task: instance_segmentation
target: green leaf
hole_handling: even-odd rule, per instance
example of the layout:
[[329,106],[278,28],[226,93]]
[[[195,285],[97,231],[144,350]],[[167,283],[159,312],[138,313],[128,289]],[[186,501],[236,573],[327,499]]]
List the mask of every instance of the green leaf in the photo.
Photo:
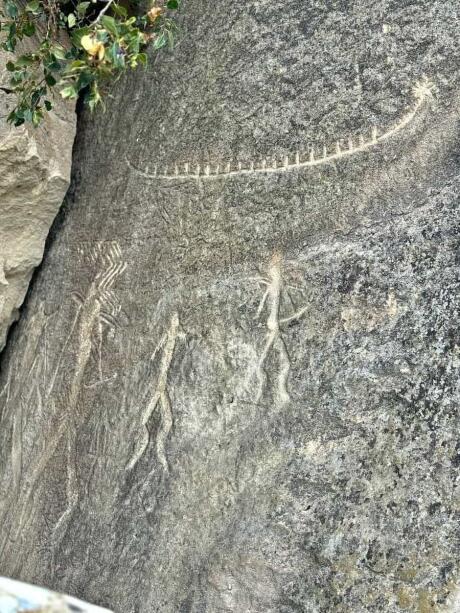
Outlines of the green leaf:
[[18,8],[15,3],[8,1],[5,6],[7,14],[11,19],[15,19],[18,15]]
[[25,72],[23,71],[15,71],[12,76],[11,81],[12,84],[16,86],[17,85],[23,81],[25,76]]
[[157,50],[165,46],[167,42],[167,38],[165,34],[163,32],[161,35],[156,38],[153,44],[153,49]]
[[12,61],[8,61],[6,64],[6,69],[11,72],[15,71],[16,70],[16,66],[15,65]]
[[30,37],[34,35],[36,31],[36,28],[34,23],[30,22],[26,22],[23,26],[22,30],[25,36]]
[[84,16],[91,2],[85,1],[86,2],[81,2],[76,6],[77,13],[80,17]]
[[128,16],[128,12],[125,7],[122,6],[117,4],[113,4],[112,7],[111,7],[115,14],[117,14],[117,15],[125,18]]
[[30,65],[34,64],[34,60],[32,56],[30,55],[23,55],[18,58],[16,62],[16,66],[21,67],[28,66],[32,66]]
[[105,30],[98,30],[96,33],[96,39],[104,44],[108,42],[110,37],[109,36],[108,32]]
[[37,109],[33,112],[32,117],[32,122],[35,128],[36,127],[40,124],[40,123],[43,118],[43,114],[41,110],[42,109]]
[[8,116],[7,121],[14,124],[14,126],[19,126],[23,124],[24,123],[24,119],[21,112],[17,109],[14,109]]
[[6,51],[10,52],[14,52],[16,44],[16,40],[13,41],[9,40],[1,47]]
[[38,12],[39,8],[40,8],[40,4],[39,0],[32,0],[26,4],[25,10],[28,12],[34,13]]
[[125,45],[131,54],[132,53],[137,54],[140,50],[140,33],[136,31],[135,33],[131,33],[131,34],[124,37],[125,43],[127,43],[127,45]]
[[49,38],[45,38],[40,44],[39,49],[41,51],[49,51],[49,50],[51,47],[50,40]]
[[47,60],[43,60],[43,64],[46,69],[47,70],[51,72],[58,72],[62,69],[62,65],[57,60],[52,53]]
[[73,60],[78,57],[79,51],[76,47],[72,45],[70,49],[65,53],[65,60],[69,60],[69,61]]
[[66,52],[64,48],[59,46],[53,46],[50,51],[51,51],[55,58],[59,60],[65,60],[66,58]]
[[45,82],[46,82],[48,86],[53,87],[57,82],[53,75],[49,74],[48,73],[45,77]]
[[44,103],[45,107],[47,111],[51,111],[53,107],[52,103],[48,100],[45,100]]
[[85,100],[89,107],[91,111],[92,113],[98,105],[102,102],[102,98],[101,97],[96,83],[93,83],[90,90],[89,94],[85,99]]
[[71,36],[71,40],[75,46],[82,48],[81,47],[81,41],[82,37],[91,33],[91,29],[88,27],[83,27],[72,31]]
[[167,8],[173,10],[175,10],[179,8],[179,4],[178,0],[168,0],[167,4]]
[[73,71],[80,69],[87,66],[87,64],[85,61],[79,60],[74,60],[70,65],[70,69]]
[[[106,55],[107,59],[109,59],[116,68],[120,68],[124,66],[124,58],[120,46],[116,41],[108,49]],[[123,63],[122,65],[120,62],[120,58]]]
[[118,36],[118,31],[117,24],[114,18],[106,15],[102,15],[101,22],[108,32],[115,36]]
[[74,14],[72,13],[70,13],[67,17],[67,22],[69,27],[72,28],[76,25],[76,18]]
[[94,81],[94,76],[88,71],[84,72],[82,72],[79,77],[75,86],[75,90],[79,91],[87,86]]
[[41,92],[37,90],[32,94],[31,99],[31,104],[32,106],[36,106],[37,105],[39,101],[41,96]]
[[139,53],[136,58],[138,61],[140,63],[145,66],[147,63],[147,55],[144,53]]
[[72,99],[77,97],[77,92],[74,86],[71,85],[66,87],[62,89],[60,93],[63,99]]

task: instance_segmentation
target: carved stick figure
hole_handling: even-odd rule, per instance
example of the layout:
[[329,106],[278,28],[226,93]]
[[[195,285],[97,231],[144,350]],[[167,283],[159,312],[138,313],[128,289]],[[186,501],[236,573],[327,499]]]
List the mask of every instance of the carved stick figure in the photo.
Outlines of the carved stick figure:
[[287,381],[290,369],[290,360],[285,340],[280,325],[300,318],[306,310],[305,306],[288,318],[280,319],[280,307],[283,290],[282,267],[282,255],[276,252],[272,258],[268,270],[268,278],[259,279],[259,282],[267,287],[257,310],[257,318],[260,316],[266,304],[268,308],[268,316],[266,324],[267,330],[265,344],[257,364],[256,373],[259,383],[255,402],[260,402],[267,380],[267,375],[265,371],[265,364],[269,355],[274,352],[278,357],[278,368],[276,385],[274,389],[275,399],[280,406],[284,405],[290,401],[290,397],[287,387]]
[[156,408],[158,407],[161,420],[156,440],[156,451],[157,457],[165,473],[169,473],[169,466],[166,458],[165,447],[166,441],[172,427],[173,421],[172,409],[167,387],[167,379],[173,356],[177,339],[184,336],[180,329],[180,323],[178,314],[174,313],[171,318],[170,326],[162,337],[151,357],[152,361],[160,350],[162,350],[162,354],[157,382],[156,386],[143,414],[142,421],[142,434],[137,446],[137,450],[128,466],[129,470],[134,468],[145,452],[148,446],[150,438],[150,434],[147,425]]

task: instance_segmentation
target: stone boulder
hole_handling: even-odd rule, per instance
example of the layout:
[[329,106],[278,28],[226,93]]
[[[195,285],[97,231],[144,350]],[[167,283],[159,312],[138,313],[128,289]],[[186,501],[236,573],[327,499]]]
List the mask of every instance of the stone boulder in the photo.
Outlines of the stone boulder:
[[[35,268],[41,263],[45,243],[50,227],[61,205],[70,181],[71,157],[76,125],[74,105],[55,99],[55,109],[37,129],[30,126],[13,127],[5,121],[15,102],[15,96],[9,90],[8,75],[4,69],[0,74],[0,106],[3,111],[0,118],[0,351],[3,347],[9,327],[17,318]],[[3,68],[8,60],[5,53],[0,52],[0,64]]]

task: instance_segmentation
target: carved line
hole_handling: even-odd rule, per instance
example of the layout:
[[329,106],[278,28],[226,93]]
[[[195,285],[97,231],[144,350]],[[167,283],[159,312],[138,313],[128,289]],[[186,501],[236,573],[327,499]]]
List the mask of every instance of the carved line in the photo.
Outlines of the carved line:
[[52,458],[62,438],[69,426],[67,419],[72,420],[75,424],[77,420],[77,403],[82,386],[84,374],[92,351],[92,341],[94,325],[99,320],[101,309],[101,295],[104,290],[110,290],[117,278],[126,268],[126,263],[121,260],[121,250],[113,244],[109,250],[102,250],[102,246],[98,246],[104,268],[100,269],[92,282],[84,299],[80,303],[81,297],[77,294],[77,311],[69,334],[59,355],[53,376],[52,382],[47,391],[47,398],[51,395],[64,353],[76,329],[78,333],[78,347],[75,359],[75,365],[68,397],[66,399],[65,413],[59,416],[59,422],[56,428],[46,441],[46,445],[41,456],[34,466],[30,477],[23,485],[23,491],[19,494],[18,508],[22,508],[17,524],[15,539],[24,528],[30,516],[30,510],[34,508],[34,501],[38,491],[36,484]]
[[158,352],[162,349],[162,355],[156,388],[144,412],[142,419],[142,433],[133,457],[126,468],[131,471],[139,461],[149,445],[150,435],[147,424],[158,405],[161,421],[157,435],[156,446],[157,457],[164,470],[165,474],[169,472],[169,468],[166,456],[165,449],[166,441],[171,430],[173,422],[172,408],[167,389],[167,379],[173,356],[177,339],[182,335],[180,332],[180,321],[177,313],[173,313],[168,331],[162,337],[151,358],[153,360]]
[[23,433],[22,429],[23,415],[23,410],[22,403],[20,400],[18,407],[18,411],[13,417],[13,430],[11,440],[12,445],[11,448],[11,460],[13,476],[13,482],[14,488],[19,488],[22,471],[22,437]]
[[90,299],[95,301],[98,310],[93,320],[88,324],[91,329],[91,354],[97,365],[99,381],[103,381],[102,364],[103,332],[103,324],[114,329],[117,325],[117,316],[121,309],[119,302],[111,289],[118,277],[126,270],[127,264],[122,259],[122,254],[119,244],[115,241],[105,242],[101,241],[87,249],[82,250],[83,257],[87,257],[93,266],[97,265],[99,270],[85,299],[79,292],[73,292],[72,297],[80,307],[80,312],[84,313],[85,303],[89,303]]
[[210,163],[199,163],[194,166],[188,162],[182,165],[174,164],[173,172],[167,167],[160,169],[156,164],[153,173],[146,172],[136,167],[127,159],[128,166],[138,174],[148,179],[181,180],[185,179],[208,180],[231,176],[278,173],[292,170],[318,166],[366,151],[389,139],[404,129],[415,117],[424,104],[432,99],[435,88],[434,84],[425,77],[414,86],[412,91],[415,102],[411,109],[392,127],[387,131],[379,135],[377,128],[373,127],[369,137],[361,135],[354,139],[350,137],[345,145],[343,140],[336,141],[333,153],[324,145],[320,153],[312,146],[306,154],[296,151],[293,162],[290,155],[286,155],[280,164],[277,159],[273,158],[270,166],[268,159],[263,159],[258,167],[256,161],[251,161],[246,169],[240,161],[235,169],[230,163],[223,164],[219,163],[213,167]]
[[275,391],[275,400],[279,406],[283,406],[291,400],[288,390],[288,380],[291,364],[285,340],[281,329],[281,325],[300,319],[308,307],[303,307],[291,316],[284,318],[280,318],[281,301],[283,290],[282,267],[282,256],[278,253],[274,253],[268,271],[268,279],[261,278],[257,280],[267,288],[262,298],[257,311],[257,319],[261,314],[267,302],[268,315],[266,324],[267,330],[266,341],[256,368],[256,375],[259,383],[256,398],[256,404],[261,400],[267,381],[267,375],[265,371],[265,364],[270,352],[277,351],[279,363]]
[[66,508],[57,522],[54,528],[52,536],[53,548],[53,555],[57,547],[62,541],[69,526],[73,514],[78,501],[78,483],[75,460],[76,451],[75,446],[76,433],[74,429],[67,432],[67,479],[66,490],[67,504]]
[[[85,301],[92,297],[98,302],[99,310],[97,317],[105,323],[113,326],[116,322],[116,315],[121,308],[110,289],[118,276],[124,272],[127,266],[126,262],[122,260],[122,251],[117,241],[106,242],[100,241],[93,245],[81,245],[78,250],[83,264],[87,258],[89,264],[93,266],[99,264],[101,267],[90,287],[86,297],[75,290],[71,296],[78,306],[68,335],[59,354],[46,394],[46,399],[50,396],[53,390],[63,357],[72,338],[78,322],[84,312]],[[103,308],[109,306],[109,311]],[[93,342],[95,335],[93,330]],[[94,343],[92,349],[94,350]]]
[[256,399],[257,404],[262,396],[266,376],[263,371],[266,359],[273,348],[278,352],[280,361],[276,391],[276,395],[277,399],[281,405],[286,404],[291,399],[287,390],[287,380],[290,368],[290,362],[284,340],[280,333],[279,311],[280,307],[282,279],[281,276],[281,256],[278,254],[274,254],[269,269],[269,281],[262,280],[262,283],[267,284],[267,289],[262,299],[257,312],[257,316],[259,317],[264,307],[266,301],[268,301],[268,316],[266,325],[268,330],[266,342],[257,366],[257,377],[259,381],[259,387]]

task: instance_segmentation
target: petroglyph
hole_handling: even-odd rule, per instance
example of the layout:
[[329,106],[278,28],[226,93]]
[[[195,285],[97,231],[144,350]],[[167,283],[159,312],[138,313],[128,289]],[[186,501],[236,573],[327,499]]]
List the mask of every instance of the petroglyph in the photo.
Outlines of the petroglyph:
[[[22,511],[17,519],[15,534],[11,540],[15,540],[30,519],[29,509],[33,507],[33,500],[40,490],[35,485],[55,453],[62,438],[69,429],[75,433],[78,426],[79,413],[77,404],[87,366],[94,349],[94,329],[105,316],[107,305],[114,305],[111,289],[116,280],[126,268],[117,242],[99,242],[88,249],[83,248],[80,254],[83,259],[87,258],[90,265],[97,270],[84,297],[79,296],[76,300],[77,308],[69,333],[64,342],[54,367],[53,373],[45,395],[45,400],[54,405],[50,397],[53,391],[63,358],[72,340],[76,339],[76,348],[73,371],[69,393],[59,400],[62,410],[53,410],[48,432],[44,438],[44,446],[28,478],[19,489],[19,498],[17,506]],[[67,452],[69,458],[75,455],[76,435],[67,444],[72,446]],[[66,515],[58,521],[59,526],[64,526],[70,516]],[[70,493],[69,508],[74,506],[77,502]],[[62,529],[58,527],[56,536],[57,540]],[[10,537],[6,532],[4,542]],[[72,493],[77,490],[72,485]],[[72,474],[68,477],[73,480]]]
[[5,383],[5,384],[0,392],[0,398],[4,397],[6,398],[5,403],[5,405],[7,405],[9,401],[10,396],[11,384],[11,370],[10,368],[7,375],[7,379]]
[[128,164],[133,171],[142,176],[149,179],[178,180],[182,179],[209,180],[242,175],[281,173],[292,170],[319,166],[364,152],[390,139],[409,125],[425,105],[433,99],[436,87],[425,76],[421,81],[417,82],[412,90],[414,102],[401,119],[384,132],[380,133],[377,128],[373,127],[364,134],[337,140],[332,146],[322,145],[312,145],[306,151],[287,154],[280,159],[273,157],[260,160],[250,160],[247,166],[243,166],[242,162],[233,163],[227,162],[206,162],[193,165],[189,162],[175,163],[173,172],[169,172],[168,168],[161,169],[155,164],[153,174],[138,168],[127,159]]
[[102,240],[89,248],[82,248],[81,255],[89,261],[90,265],[98,267],[99,271],[88,293],[84,298],[79,292],[73,292],[72,297],[79,306],[80,316],[85,310],[85,305],[94,301],[97,305],[97,312],[87,325],[91,330],[91,354],[96,364],[99,383],[103,381],[102,362],[102,353],[104,333],[104,327],[115,329],[118,325],[117,317],[121,309],[120,303],[111,289],[117,278],[126,270],[126,262],[123,261],[120,246],[116,241],[102,242]]
[[[80,342],[80,349],[77,354],[85,353],[89,347],[90,355],[94,357],[97,364],[97,370],[100,380],[102,380],[102,357],[103,323],[111,327],[116,326],[116,316],[120,309],[120,306],[111,290],[117,278],[122,274],[126,267],[126,263],[122,260],[119,245],[115,242],[105,243],[101,242],[87,250],[82,249],[81,253],[82,259],[87,258],[91,266],[97,266],[98,271],[87,292],[84,296],[75,290],[72,294],[72,298],[78,305],[68,338],[62,347],[61,357],[65,353],[68,343],[72,337],[76,326],[78,331]],[[86,364],[89,357],[82,359]],[[60,366],[59,359],[56,368]]]
[[257,363],[255,372],[258,383],[257,394],[255,400],[259,402],[267,385],[268,377],[265,368],[267,360],[271,353],[276,353],[278,360],[278,367],[274,389],[274,394],[277,404],[282,406],[290,401],[287,382],[291,365],[288,351],[281,327],[284,324],[300,319],[306,311],[306,307],[302,307],[293,314],[285,318],[280,317],[281,300],[284,291],[283,284],[282,257],[280,253],[275,253],[272,258],[268,270],[268,278],[256,278],[266,289],[258,308],[256,318],[260,317],[266,306],[268,313],[266,324],[267,332],[264,347]]
[[102,370],[102,357],[103,325],[114,329],[117,325],[117,316],[121,310],[121,306],[111,288],[112,288],[117,278],[125,271],[127,264],[123,259],[120,247],[117,241],[100,241],[94,244],[81,244],[78,249],[78,256],[79,264],[84,267],[96,268],[97,272],[85,295],[75,290],[71,296],[77,307],[69,332],[61,350],[48,386],[47,397],[51,394],[64,356],[77,328],[81,342],[81,347],[85,347],[87,343],[86,336],[89,330],[90,353],[96,361],[99,381],[103,381]]
[[11,440],[12,445],[11,448],[11,459],[13,478],[13,488],[19,488],[22,471],[22,446],[23,424],[23,409],[21,401],[19,401],[17,411],[13,417],[13,430]]
[[2,258],[0,258],[0,285],[7,286],[9,285],[8,281],[6,277],[5,266],[5,260]]
[[170,472],[165,451],[165,445],[173,424],[172,409],[167,387],[167,379],[174,353],[177,340],[184,337],[180,329],[180,323],[178,314],[174,313],[171,318],[170,325],[150,358],[154,360],[158,352],[162,350],[159,372],[156,386],[144,412],[142,418],[142,432],[134,454],[128,465],[128,470],[133,469],[144,454],[149,444],[150,434],[147,425],[157,406],[160,414],[160,425],[157,433],[156,444],[156,455],[165,472]]
[[53,547],[53,553],[64,537],[75,509],[78,502],[78,483],[76,467],[75,446],[75,439],[76,433],[72,428],[67,434],[67,479],[66,490],[67,506],[54,528],[52,537]]

